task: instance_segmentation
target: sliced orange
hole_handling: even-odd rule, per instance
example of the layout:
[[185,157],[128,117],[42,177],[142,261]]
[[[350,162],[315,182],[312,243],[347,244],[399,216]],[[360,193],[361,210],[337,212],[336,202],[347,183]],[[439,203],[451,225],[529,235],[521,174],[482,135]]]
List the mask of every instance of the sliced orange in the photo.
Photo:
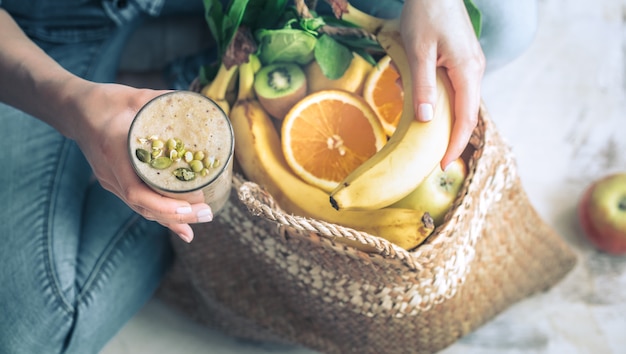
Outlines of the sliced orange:
[[398,84],[399,74],[395,68],[391,65],[391,60],[389,56],[384,56],[370,72],[364,84],[363,97],[372,107],[380,121],[387,135],[391,136],[395,130],[402,113],[403,101],[403,90]]
[[359,95],[341,90],[324,90],[309,95],[294,105],[284,118],[281,130],[283,154],[292,170],[305,181],[326,191],[332,191],[347,175],[382,148],[388,139],[374,111]]

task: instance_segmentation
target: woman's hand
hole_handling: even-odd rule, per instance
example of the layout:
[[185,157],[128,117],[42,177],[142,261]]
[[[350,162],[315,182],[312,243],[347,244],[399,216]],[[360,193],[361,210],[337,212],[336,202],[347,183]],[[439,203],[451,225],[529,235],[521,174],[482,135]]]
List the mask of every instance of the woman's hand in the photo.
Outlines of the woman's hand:
[[442,168],[460,156],[466,146],[477,123],[480,100],[480,89],[485,66],[485,59],[462,0],[406,0],[401,16],[401,31],[404,44],[411,67],[413,87],[413,100],[418,121],[427,121],[432,118],[434,105],[436,101],[436,67],[442,67],[446,69],[455,93],[454,108],[455,118],[450,143],[441,163]]
[[187,201],[173,199],[162,196],[145,185],[134,172],[127,151],[127,136],[132,119],[141,107],[151,99],[165,91],[139,89],[117,84],[100,84],[87,81],[72,74],[58,64],[29,39],[6,11],[0,8],[0,93],[0,100],[24,111],[46,122],[67,137],[76,141],[89,162],[97,178],[103,187],[115,194],[134,210],[146,218],[156,221],[170,229],[189,243],[194,236],[189,223],[210,221],[213,215],[209,206],[204,202],[202,192],[198,191]]
[[82,116],[77,118],[76,130],[72,134],[92,167],[96,177],[103,187],[116,195],[134,210],[147,219],[155,221],[167,227],[188,243],[193,239],[193,232],[189,223],[207,222],[212,220],[212,211],[205,202],[201,191],[194,192],[189,201],[173,199],[158,194],[140,180],[133,169],[128,155],[127,144],[128,133],[132,120],[141,107],[151,99],[166,92],[136,88],[115,84],[98,84],[83,82],[86,87],[81,95],[82,99],[78,110]]

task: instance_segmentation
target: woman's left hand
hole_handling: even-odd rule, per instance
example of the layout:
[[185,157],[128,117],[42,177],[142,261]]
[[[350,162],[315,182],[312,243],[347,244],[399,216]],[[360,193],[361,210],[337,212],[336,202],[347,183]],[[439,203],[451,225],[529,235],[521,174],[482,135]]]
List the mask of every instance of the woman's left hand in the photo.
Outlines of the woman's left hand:
[[465,148],[477,123],[481,97],[481,83],[485,67],[485,58],[462,0],[406,0],[401,16],[401,32],[403,41],[411,67],[414,107],[418,120],[426,121],[432,118],[433,108],[436,102],[436,68],[441,67],[446,69],[455,93],[454,106],[455,120],[452,130],[451,139],[441,163],[442,168],[460,156]]

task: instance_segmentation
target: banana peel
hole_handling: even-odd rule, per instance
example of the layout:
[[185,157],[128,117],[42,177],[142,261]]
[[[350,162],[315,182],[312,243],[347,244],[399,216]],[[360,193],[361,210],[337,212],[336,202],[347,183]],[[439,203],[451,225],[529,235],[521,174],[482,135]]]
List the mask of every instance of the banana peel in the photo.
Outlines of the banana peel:
[[238,70],[238,66],[234,65],[228,68],[222,61],[214,80],[210,83],[201,89],[201,94],[211,99],[223,110],[226,115],[229,115],[231,106],[228,96],[233,89]]

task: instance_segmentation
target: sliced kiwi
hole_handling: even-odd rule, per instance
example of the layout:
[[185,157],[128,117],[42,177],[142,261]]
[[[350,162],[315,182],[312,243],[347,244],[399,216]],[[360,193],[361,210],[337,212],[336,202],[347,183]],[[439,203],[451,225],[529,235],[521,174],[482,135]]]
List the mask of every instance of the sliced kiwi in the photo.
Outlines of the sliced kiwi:
[[255,92],[260,103],[270,115],[277,119],[283,119],[292,106],[304,97],[307,91],[307,85],[305,73],[301,67],[294,63],[275,63],[262,67],[255,76],[254,87]]

